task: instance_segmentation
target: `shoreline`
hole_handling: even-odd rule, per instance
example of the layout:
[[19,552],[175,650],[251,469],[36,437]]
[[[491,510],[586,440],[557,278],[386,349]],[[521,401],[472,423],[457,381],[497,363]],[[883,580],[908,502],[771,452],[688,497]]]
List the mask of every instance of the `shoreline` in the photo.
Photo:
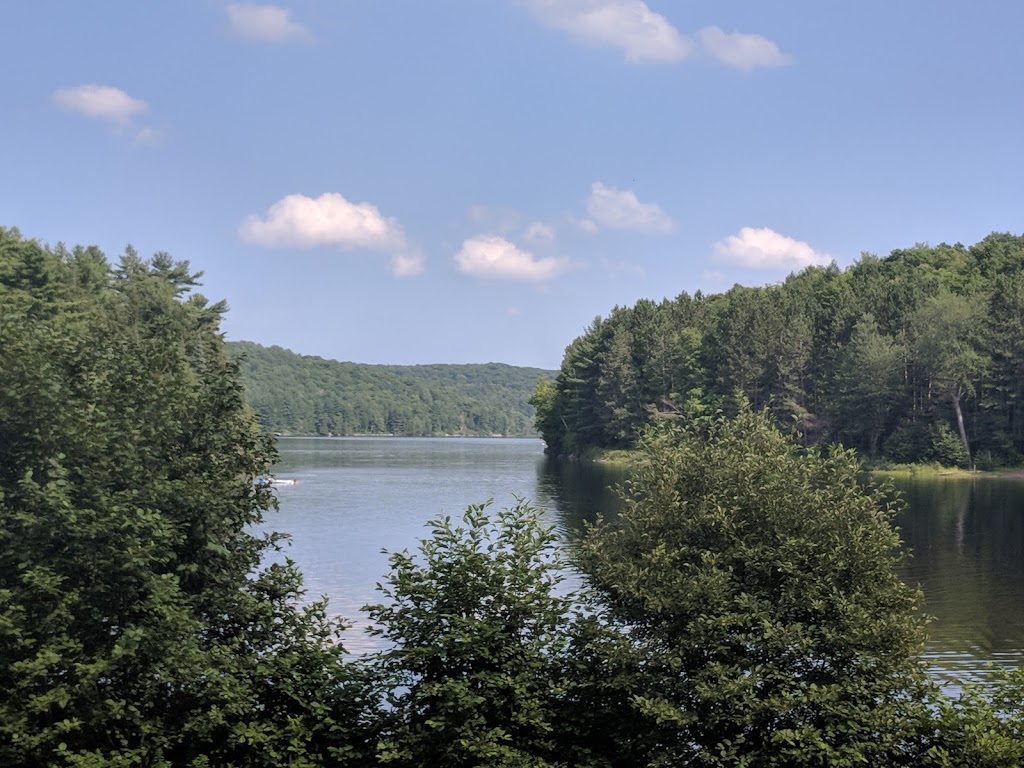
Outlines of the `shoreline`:
[[[931,463],[897,465],[891,468],[863,466],[863,472],[867,474],[888,477],[906,477],[935,478],[957,480],[990,478],[1024,481],[1024,467],[1002,468],[987,470],[971,470],[955,467],[946,467]],[[582,455],[565,457],[570,461],[583,461],[610,466],[628,468],[632,460],[633,451],[624,449],[591,449]]]
[[424,434],[366,433],[340,434],[314,434],[280,433],[269,433],[276,439],[339,439],[360,438],[417,439],[508,439],[543,440],[539,435],[470,434]]

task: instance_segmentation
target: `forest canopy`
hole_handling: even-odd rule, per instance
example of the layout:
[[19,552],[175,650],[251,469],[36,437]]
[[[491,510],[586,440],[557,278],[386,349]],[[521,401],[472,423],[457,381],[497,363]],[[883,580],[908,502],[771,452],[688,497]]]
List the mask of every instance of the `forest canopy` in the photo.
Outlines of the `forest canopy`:
[[529,399],[538,380],[552,380],[556,372],[496,363],[399,366],[359,364],[301,355],[277,346],[267,347],[251,342],[228,342],[228,349],[239,361],[248,400],[265,430],[287,434],[330,435],[382,434],[420,436],[449,435],[484,436],[536,436],[533,423],[535,415]]
[[1018,768],[1024,760],[1024,676],[1015,672],[988,691],[969,686],[951,699],[926,677],[920,651],[924,628],[918,593],[898,580],[899,540],[890,523],[895,503],[881,491],[863,488],[854,452],[804,447],[777,427],[771,409],[737,405],[735,415],[697,415],[644,428],[619,519],[597,522],[580,546],[581,584],[570,589],[569,562],[557,535],[526,502],[491,515],[485,503],[433,521],[417,552],[393,552],[378,603],[366,609],[385,648],[364,658],[350,658],[339,641],[343,625],[322,601],[305,602],[297,567],[276,553],[280,539],[262,524],[275,499],[258,479],[273,464],[274,446],[243,399],[240,372],[218,329],[225,307],[195,293],[200,275],[163,252],[144,260],[130,249],[113,265],[96,248],[48,248],[0,227],[0,687],[0,764],[43,768],[413,766],[552,768],[876,766],[896,768]]
[[555,382],[539,384],[533,396],[539,429],[553,454],[580,454],[596,448],[632,447],[643,426],[661,417],[685,417],[721,410],[734,412],[737,396],[772,414],[783,430],[797,433],[805,444],[842,443],[874,461],[990,467],[1020,464],[1024,446],[1024,236],[994,233],[975,245],[917,245],[880,258],[866,253],[849,268],[812,266],[791,275],[782,283],[758,287],[735,286],[722,294],[685,293],[659,302],[643,300],[598,318],[568,346]]

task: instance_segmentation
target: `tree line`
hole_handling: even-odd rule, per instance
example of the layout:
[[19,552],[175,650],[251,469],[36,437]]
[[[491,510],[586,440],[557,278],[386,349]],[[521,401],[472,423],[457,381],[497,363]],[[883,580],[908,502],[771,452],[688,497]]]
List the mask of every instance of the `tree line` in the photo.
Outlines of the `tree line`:
[[498,363],[397,366],[360,364],[300,355],[277,346],[267,347],[251,342],[229,342],[228,349],[239,361],[247,398],[265,430],[287,434],[324,435],[383,434],[417,436],[456,435],[536,436],[533,408],[529,402],[536,381],[553,377],[555,372]]
[[577,563],[586,580],[575,590],[561,582],[570,567],[560,542],[525,502],[493,514],[485,504],[433,520],[418,551],[393,552],[377,603],[366,608],[384,648],[362,659],[345,655],[343,624],[321,599],[303,606],[301,573],[277,552],[283,537],[262,530],[276,497],[257,480],[274,461],[274,446],[244,399],[239,366],[218,329],[224,307],[195,293],[199,274],[164,253],[143,260],[130,249],[112,266],[96,248],[49,248],[0,228],[0,687],[0,765],[73,767],[482,766],[550,768],[884,766],[1012,768],[1024,762],[1024,683],[1018,673],[950,699],[928,677],[920,654],[925,628],[918,591],[901,583],[894,570],[902,554],[891,522],[895,501],[862,483],[853,452],[804,446],[778,428],[767,411],[739,404],[733,417],[714,414],[660,423],[643,432],[617,520],[598,522],[582,541]]
[[595,448],[632,447],[642,427],[663,414],[682,416],[733,409],[738,396],[771,413],[784,430],[797,432],[806,444],[842,443],[874,461],[922,462],[989,467],[1020,464],[1024,444],[1024,236],[993,233],[975,245],[921,245],[894,251],[882,258],[866,254],[848,268],[810,266],[778,284],[756,287],[736,286],[721,294],[684,293],[659,303],[645,299],[598,318],[567,347],[556,381],[540,383],[534,394],[539,430],[554,454],[581,454]]

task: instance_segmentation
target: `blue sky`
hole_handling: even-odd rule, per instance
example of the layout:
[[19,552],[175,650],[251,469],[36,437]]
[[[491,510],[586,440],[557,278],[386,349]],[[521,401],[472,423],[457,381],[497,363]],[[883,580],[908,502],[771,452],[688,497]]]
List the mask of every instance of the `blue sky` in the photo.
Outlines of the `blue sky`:
[[4,45],[0,46],[0,223],[51,244],[97,244],[114,260],[129,242],[145,255],[164,250],[205,272],[203,293],[230,303],[226,335],[336,359],[380,363],[487,362],[558,367],[564,347],[597,316],[637,300],[774,282],[810,263],[851,264],[863,252],[881,254],[919,242],[975,242],[993,230],[1021,233],[1024,210],[1024,4],[1009,2],[714,2],[605,0],[296,0],[280,5],[195,0],[74,3],[35,0],[3,4]]

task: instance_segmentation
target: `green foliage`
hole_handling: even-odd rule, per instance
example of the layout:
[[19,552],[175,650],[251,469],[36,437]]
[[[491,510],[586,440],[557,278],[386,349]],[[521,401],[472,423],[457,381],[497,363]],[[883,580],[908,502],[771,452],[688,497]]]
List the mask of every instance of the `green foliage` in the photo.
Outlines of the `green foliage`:
[[490,517],[484,504],[468,507],[460,523],[443,516],[430,522],[431,537],[421,543],[418,558],[406,551],[391,554],[391,571],[381,592],[388,602],[367,608],[376,625],[373,631],[390,643],[375,663],[390,682],[390,718],[380,744],[380,759],[386,764],[464,766],[548,766],[566,764],[559,750],[558,720],[563,689],[560,670],[567,646],[572,597],[557,594],[565,567],[559,556],[555,533],[539,524],[536,510],[521,502]]
[[643,436],[633,474],[624,489],[624,507],[616,520],[599,524],[584,544],[584,566],[630,646],[619,650],[618,664],[634,670],[629,690],[634,693],[633,731],[657,733],[652,757],[657,764],[699,766],[817,766],[896,765],[914,752],[926,714],[927,687],[918,655],[923,639],[918,594],[898,579],[899,540],[890,523],[893,508],[881,492],[864,489],[858,480],[859,466],[849,452],[806,453],[777,430],[766,415],[743,409],[734,420],[717,417],[697,420],[689,427],[665,425]]
[[643,299],[631,308],[615,307],[606,319],[599,317],[567,348],[544,419],[536,422],[552,453],[580,456],[595,448],[630,448],[645,424],[668,416],[686,421],[697,414],[729,409],[728,401],[738,390],[757,410],[768,409],[783,430],[798,432],[804,445],[839,442],[871,456],[873,460],[931,461],[930,425],[951,424],[969,458],[981,452],[989,464],[1013,464],[1024,450],[1024,236],[992,235],[974,247],[917,245],[882,258],[866,255],[848,269],[810,267],[778,284],[755,288],[738,286],[718,295],[684,295],[657,304]]
[[528,403],[535,409],[535,425],[538,432],[544,435],[547,442],[548,450],[556,455],[562,452],[562,444],[565,432],[564,426],[561,422],[557,408],[557,399],[558,391],[554,382],[548,379],[539,379]]
[[533,428],[534,410],[529,401],[537,380],[551,379],[553,372],[501,364],[390,366],[330,361],[317,357],[303,356],[278,347],[264,347],[251,342],[228,343],[232,355],[238,359],[247,398],[266,431],[294,434],[338,435],[371,434],[417,435],[486,435],[523,436],[537,434]]
[[852,445],[866,445],[870,454],[875,455],[892,414],[898,405],[902,392],[902,370],[905,351],[901,340],[880,335],[875,319],[867,313],[854,326],[849,343],[838,352],[835,376],[837,431]]
[[999,671],[984,687],[976,683],[961,683],[960,695],[955,699],[940,699],[935,706],[936,733],[922,762],[922,766],[940,768],[1019,768],[1024,762],[1024,671],[1019,669]]
[[[643,434],[619,518],[597,525],[583,543],[582,560],[595,591],[568,592],[557,537],[525,502],[491,516],[484,505],[470,507],[460,521],[438,518],[417,554],[394,553],[381,604],[368,608],[387,649],[366,662],[346,660],[338,623],[321,600],[305,606],[301,577],[291,561],[264,564],[282,537],[256,534],[275,498],[255,481],[274,461],[274,449],[243,397],[239,366],[218,332],[225,306],[193,293],[200,275],[163,253],[144,261],[130,247],[113,269],[96,248],[47,248],[0,227],[0,688],[0,765],[25,766],[502,766],[913,766],[1010,768],[1024,763],[1024,676],[1010,673],[990,690],[967,686],[958,700],[942,699],[922,677],[919,596],[894,575],[900,549],[884,494],[861,486],[852,453],[801,448],[772,424],[786,418],[817,440],[836,430],[867,448],[967,463],[966,422],[987,462],[1019,454],[1023,298],[1018,239],[994,235],[973,249],[917,247],[882,260],[866,258],[850,273],[810,269],[771,292],[741,290],[616,310],[571,345],[554,384],[527,370],[511,388],[529,397],[552,450],[570,452],[624,444]],[[333,433],[339,422],[325,382],[377,373],[302,357],[297,367],[325,372],[314,421]],[[432,374],[479,392],[507,387],[509,370],[486,367],[431,367]],[[368,397],[377,432],[432,412],[431,430],[447,430],[442,412],[400,409]],[[390,370],[425,406],[448,397],[404,369]],[[496,421],[465,401],[455,411],[485,431]],[[295,361],[288,352],[250,347],[251,359]],[[766,408],[757,414],[736,398],[734,383]],[[309,418],[299,397],[289,425]],[[749,349],[721,348],[753,333]],[[707,416],[720,406],[736,417]]]
[[931,447],[927,457],[947,467],[956,467],[967,468],[970,464],[970,456],[964,444],[947,423],[941,422],[931,425],[929,432]]
[[210,305],[199,295],[188,296],[199,275],[162,253],[145,262],[129,249],[114,270],[96,249],[52,250],[0,228],[0,687],[0,764],[21,766],[248,765],[312,765],[360,743],[361,721],[354,715],[365,685],[344,663],[336,626],[320,605],[298,609],[302,580],[291,565],[259,568],[274,539],[253,534],[274,498],[253,483],[274,461],[273,447],[259,432],[242,396],[237,366],[227,355],[217,327],[224,305]]

